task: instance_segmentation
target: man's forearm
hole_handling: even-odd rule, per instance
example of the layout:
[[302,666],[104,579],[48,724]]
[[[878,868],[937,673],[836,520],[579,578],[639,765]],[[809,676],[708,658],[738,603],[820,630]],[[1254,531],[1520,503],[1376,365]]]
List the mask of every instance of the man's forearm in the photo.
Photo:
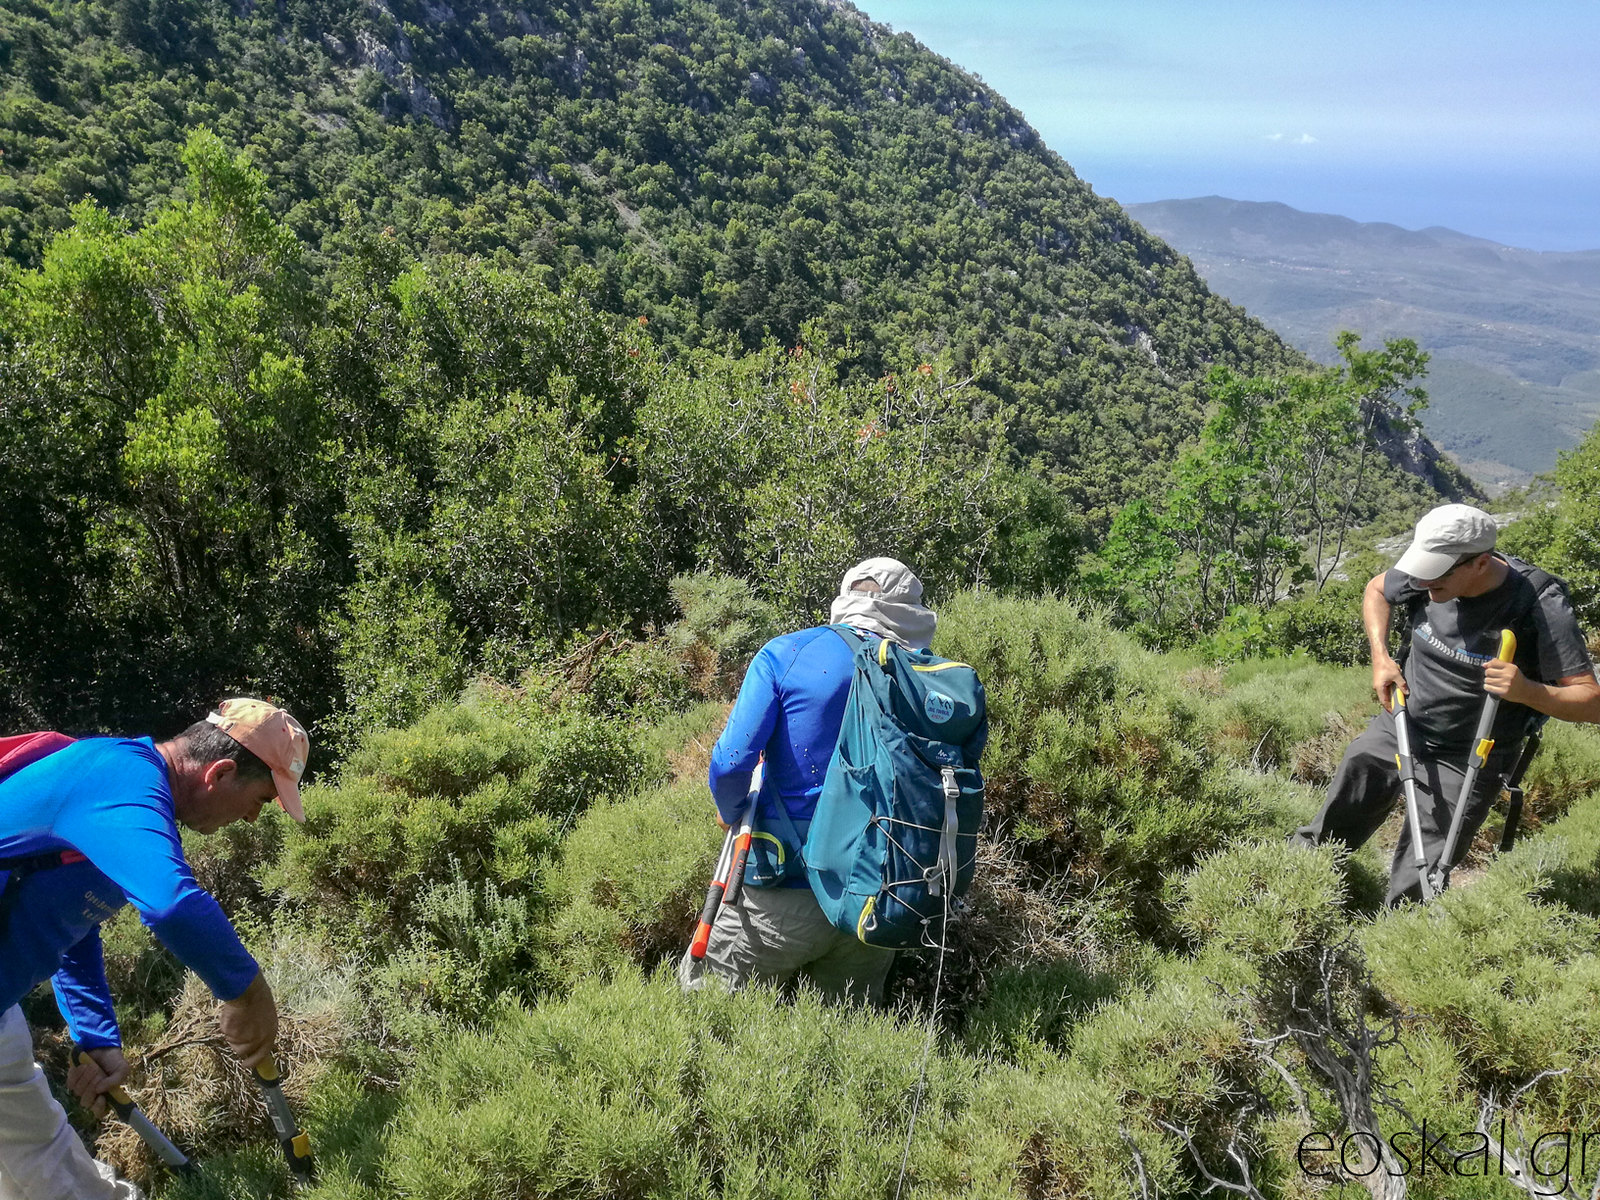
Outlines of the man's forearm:
[[1556,719],[1576,723],[1589,723],[1600,724],[1600,688],[1583,684],[1551,685],[1525,680],[1527,690],[1516,698],[1518,702]]
[[1374,665],[1390,657],[1388,642],[1390,619],[1392,607],[1380,588],[1369,584],[1363,596],[1362,613],[1363,624],[1369,644],[1369,652]]

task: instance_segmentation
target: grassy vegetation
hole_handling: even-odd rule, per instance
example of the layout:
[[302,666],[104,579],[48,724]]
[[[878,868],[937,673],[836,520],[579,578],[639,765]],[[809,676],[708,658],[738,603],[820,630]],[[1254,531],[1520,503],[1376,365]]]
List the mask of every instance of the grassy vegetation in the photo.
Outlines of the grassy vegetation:
[[[1313,1054],[1282,1034],[1305,998],[1323,996],[1351,1027],[1401,1031],[1371,1055],[1385,1137],[1427,1117],[1470,1128],[1479,1104],[1553,1070],[1517,1102],[1516,1129],[1594,1123],[1600,1036],[1591,1005],[1600,967],[1600,738],[1566,729],[1532,775],[1539,832],[1426,910],[1374,911],[1383,851],[1370,847],[1361,861],[1285,847],[1283,835],[1312,812],[1334,747],[1371,710],[1364,671],[1280,658],[1216,668],[1143,649],[1073,603],[964,595],[942,609],[941,646],[984,672],[993,705],[992,800],[973,908],[954,939],[904,1186],[909,1196],[1126,1196],[1147,1183],[1174,1197],[1201,1193],[1197,1165],[1237,1181],[1236,1152],[1268,1195],[1313,1196],[1294,1159],[1306,1132],[1347,1128],[1337,1095]],[[825,1007],[811,994],[679,992],[669,966],[685,944],[717,842],[702,773],[726,704],[692,698],[674,715],[600,714],[582,688],[561,692],[533,677],[524,689],[478,688],[408,727],[372,734],[336,781],[310,791],[304,829],[276,819],[195,846],[198,871],[224,886],[283,998],[291,1090],[323,1162],[315,1197],[724,1197],[889,1195],[896,1187],[927,1029],[932,960],[903,955],[887,1012]],[[152,1053],[135,1090],[207,1163],[199,1180],[165,1179],[123,1129],[103,1127],[99,1147],[170,1199],[289,1195],[256,1101],[208,1034],[207,1005],[135,923],[115,924],[107,953],[134,1050]],[[593,673],[617,683],[630,664],[704,664],[702,642],[680,630]],[[692,611],[723,590],[686,589]]]

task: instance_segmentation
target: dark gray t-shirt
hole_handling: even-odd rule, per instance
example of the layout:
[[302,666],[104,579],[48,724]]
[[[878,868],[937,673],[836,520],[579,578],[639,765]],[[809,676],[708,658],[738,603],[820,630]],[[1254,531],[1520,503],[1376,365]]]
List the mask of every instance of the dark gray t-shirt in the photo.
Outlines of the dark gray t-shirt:
[[[1557,587],[1547,587],[1521,623],[1511,621],[1516,612],[1525,611],[1534,586],[1514,568],[1501,585],[1484,595],[1425,605],[1417,615],[1405,671],[1408,695],[1407,707],[1413,729],[1426,745],[1438,751],[1465,756],[1470,750],[1485,699],[1483,666],[1498,653],[1501,630],[1510,626],[1519,638],[1514,660],[1528,678],[1546,684],[1595,669],[1570,602]],[[1525,730],[1532,710],[1522,705],[1501,703],[1493,731],[1498,750],[1509,751]],[[1384,577],[1384,595],[1393,606],[1403,607],[1426,594],[1409,575],[1390,569]]]

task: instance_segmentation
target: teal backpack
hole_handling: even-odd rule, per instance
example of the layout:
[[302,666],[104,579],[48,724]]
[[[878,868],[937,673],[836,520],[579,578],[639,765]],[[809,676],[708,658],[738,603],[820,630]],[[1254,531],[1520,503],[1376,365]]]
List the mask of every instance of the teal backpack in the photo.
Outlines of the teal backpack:
[[984,786],[978,764],[987,739],[986,697],[974,668],[887,641],[867,642],[846,627],[832,627],[854,650],[854,672],[841,732],[807,836],[803,855],[811,888],[831,923],[869,945],[891,948],[941,945],[945,919],[973,879]]

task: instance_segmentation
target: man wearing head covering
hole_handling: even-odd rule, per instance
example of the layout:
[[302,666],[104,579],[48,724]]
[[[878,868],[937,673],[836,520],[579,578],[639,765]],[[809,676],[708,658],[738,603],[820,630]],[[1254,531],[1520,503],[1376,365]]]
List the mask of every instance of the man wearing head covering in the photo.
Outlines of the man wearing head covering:
[[[824,915],[808,884],[801,851],[840,732],[853,673],[853,651],[845,638],[825,625],[781,636],[766,644],[751,661],[731,716],[711,755],[710,786],[720,824],[725,828],[742,812],[758,760],[765,762],[744,883],[737,905],[723,904],[712,928],[703,970],[735,988],[751,981],[781,984],[803,977],[828,997],[880,1002],[895,951],[867,945],[834,927]],[[845,625],[873,643],[886,638],[912,649],[928,649],[937,616],[922,604],[922,583],[901,561],[882,557],[865,560],[845,573],[830,612],[831,623]],[[679,975],[688,987],[699,984],[698,965],[686,955]]]
[[48,978],[74,1042],[86,1048],[91,1061],[73,1067],[67,1082],[84,1104],[104,1114],[106,1093],[129,1073],[103,965],[99,925],[129,902],[147,927],[222,1000],[218,1019],[223,1037],[247,1067],[265,1060],[277,1035],[277,1012],[271,989],[214,898],[198,886],[183,854],[179,825],[207,835],[237,820],[252,821],[273,797],[294,820],[304,820],[298,787],[310,749],[305,732],[288,712],[260,700],[235,699],[168,741],[98,737],[74,741],[51,733],[7,740],[0,776],[0,1200],[83,1200],[140,1195],[88,1155],[33,1060],[32,1043],[19,1001]]
[[[1403,691],[1415,763],[1420,822],[1429,870],[1441,858],[1487,693],[1502,698],[1493,732],[1494,748],[1467,804],[1451,867],[1464,856],[1537,714],[1578,722],[1600,722],[1600,686],[1577,619],[1561,587],[1537,588],[1527,577],[1530,565],[1494,552],[1498,528],[1488,513],[1462,503],[1435,507],[1418,522],[1412,543],[1393,568],[1373,578],[1365,588],[1362,616],[1372,655],[1373,685],[1383,709],[1346,750],[1322,808],[1313,821],[1291,835],[1291,841],[1311,846],[1333,839],[1355,848],[1365,842],[1384,821],[1400,791],[1394,718],[1394,689]],[[1422,895],[1409,826],[1404,826],[1392,865],[1388,904]],[[1409,644],[1401,647],[1402,666],[1387,650],[1391,610],[1398,604],[1412,615]],[[1512,663],[1497,662],[1502,629],[1514,631],[1519,644]]]

